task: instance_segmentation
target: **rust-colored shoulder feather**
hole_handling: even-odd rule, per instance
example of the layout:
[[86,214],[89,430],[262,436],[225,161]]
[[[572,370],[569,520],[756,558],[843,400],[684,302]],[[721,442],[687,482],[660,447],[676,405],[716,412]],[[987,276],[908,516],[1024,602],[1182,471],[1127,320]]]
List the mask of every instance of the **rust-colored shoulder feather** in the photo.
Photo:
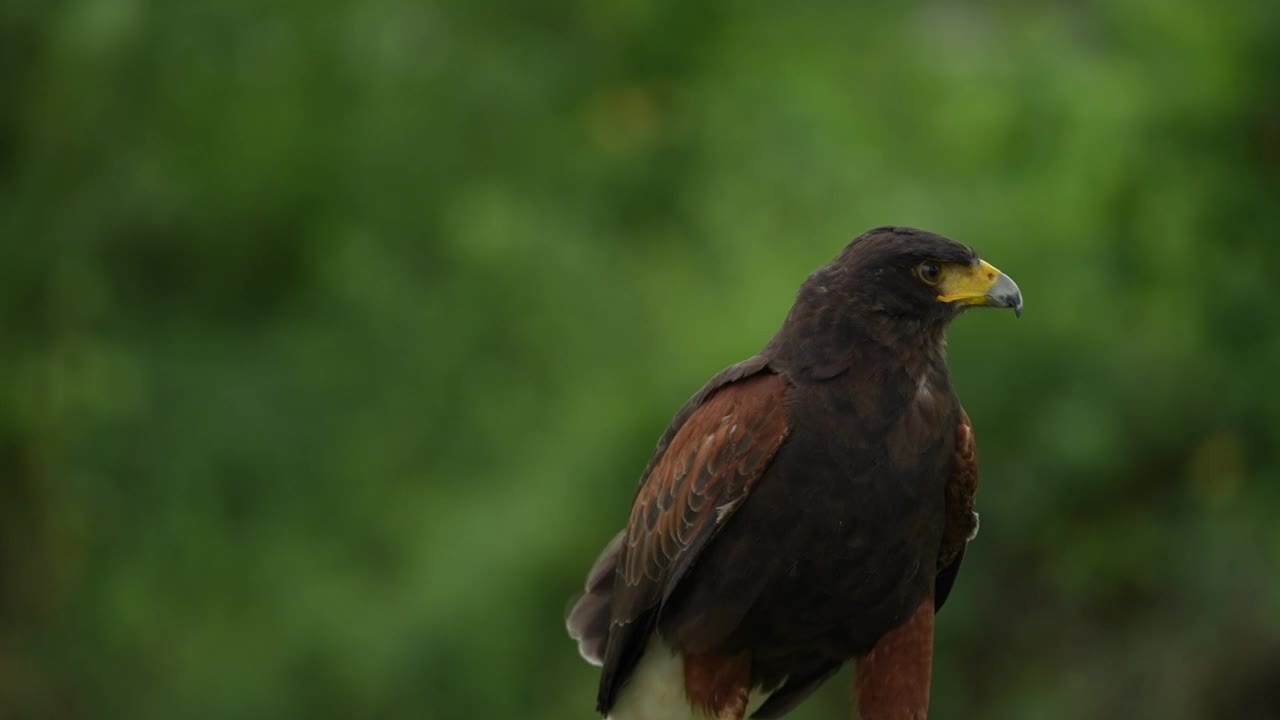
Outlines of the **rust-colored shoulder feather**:
[[782,379],[766,373],[729,385],[714,394],[687,420],[637,494],[627,527],[627,541],[623,551],[625,584],[636,587],[647,581],[662,583],[664,597],[693,558],[690,549],[727,516],[742,501],[787,433]]
[[976,444],[972,424],[966,412],[961,408],[961,419],[956,429],[955,450],[951,476],[946,487],[946,514],[943,534],[938,560],[934,602],[936,609],[941,609],[956,579],[968,541],[975,537],[978,527],[978,514],[974,511],[978,482],[978,462]]

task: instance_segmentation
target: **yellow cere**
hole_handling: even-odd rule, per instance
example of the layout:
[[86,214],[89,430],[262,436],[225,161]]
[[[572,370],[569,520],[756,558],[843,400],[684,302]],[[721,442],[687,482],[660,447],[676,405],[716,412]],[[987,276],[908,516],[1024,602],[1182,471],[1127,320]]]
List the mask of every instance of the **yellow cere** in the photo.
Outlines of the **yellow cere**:
[[944,302],[958,302],[964,304],[986,304],[987,294],[995,284],[1002,273],[988,262],[980,260],[977,265],[961,265],[949,264],[943,266],[941,279],[937,286],[939,291],[938,300]]

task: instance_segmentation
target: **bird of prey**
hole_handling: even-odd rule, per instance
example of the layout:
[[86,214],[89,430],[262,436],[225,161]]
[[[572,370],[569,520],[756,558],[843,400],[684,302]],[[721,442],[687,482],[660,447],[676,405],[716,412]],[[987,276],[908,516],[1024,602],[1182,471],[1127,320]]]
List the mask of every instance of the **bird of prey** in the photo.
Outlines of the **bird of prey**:
[[650,720],[779,718],[797,706],[847,661],[856,658],[855,693],[862,720],[926,717],[932,658],[933,615],[945,603],[978,520],[973,508],[978,478],[973,430],[949,379],[945,355],[946,327],[965,309],[977,306],[1012,308],[1020,317],[1023,299],[1017,285],[966,245],[917,228],[883,227],[867,231],[804,282],[780,330],[759,354],[720,371],[676,413],[643,474],[625,529],[606,545],[569,612],[566,626],[584,658],[602,667],[596,709],[613,720]]

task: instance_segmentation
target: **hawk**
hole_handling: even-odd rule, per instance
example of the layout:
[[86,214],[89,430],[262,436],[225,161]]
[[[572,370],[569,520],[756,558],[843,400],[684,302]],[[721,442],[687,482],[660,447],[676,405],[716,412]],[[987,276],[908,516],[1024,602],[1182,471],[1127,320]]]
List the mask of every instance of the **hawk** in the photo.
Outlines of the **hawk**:
[[944,336],[951,321],[971,306],[1010,308],[1020,317],[1023,299],[1016,283],[963,244],[917,228],[883,227],[866,232],[806,280],[779,331],[760,353],[716,373],[676,414],[643,473],[625,528],[606,545],[569,612],[566,626],[584,658],[602,667],[596,709],[613,720],[779,718],[793,709],[849,660],[856,660],[855,692],[862,719],[923,718],[927,712],[935,614],[947,599],[978,521],[974,507],[978,471],[973,429],[948,377]]

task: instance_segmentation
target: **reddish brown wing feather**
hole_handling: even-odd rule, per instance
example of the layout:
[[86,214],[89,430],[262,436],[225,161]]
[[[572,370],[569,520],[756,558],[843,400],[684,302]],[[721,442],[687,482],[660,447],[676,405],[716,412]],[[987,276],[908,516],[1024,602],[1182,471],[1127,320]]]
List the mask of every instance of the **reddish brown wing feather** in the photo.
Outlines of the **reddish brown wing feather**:
[[956,579],[967,543],[972,538],[978,527],[978,518],[974,510],[978,481],[978,463],[975,438],[970,418],[962,409],[960,422],[957,426],[952,474],[946,488],[946,516],[942,541],[940,546],[934,602],[936,609],[941,609]]
[[784,405],[785,383],[776,375],[762,374],[722,387],[690,416],[651,471],[637,495],[630,515],[622,561],[622,579],[628,587],[653,587],[651,601],[667,595],[718,525],[728,518],[748,493],[787,434],[788,423]]
[[785,404],[787,384],[754,359],[725,370],[685,406],[661,441],[636,497],[620,551],[610,606],[610,632],[603,659],[597,709],[607,714],[618,691],[643,652],[658,610],[720,526],[730,518],[765,470],[790,429]]
[[941,564],[944,565],[954,560],[976,529],[977,521],[974,510],[978,481],[978,464],[976,444],[971,422],[967,414],[961,410],[961,421],[956,430],[955,455],[951,480],[947,486],[947,516],[942,545]]

